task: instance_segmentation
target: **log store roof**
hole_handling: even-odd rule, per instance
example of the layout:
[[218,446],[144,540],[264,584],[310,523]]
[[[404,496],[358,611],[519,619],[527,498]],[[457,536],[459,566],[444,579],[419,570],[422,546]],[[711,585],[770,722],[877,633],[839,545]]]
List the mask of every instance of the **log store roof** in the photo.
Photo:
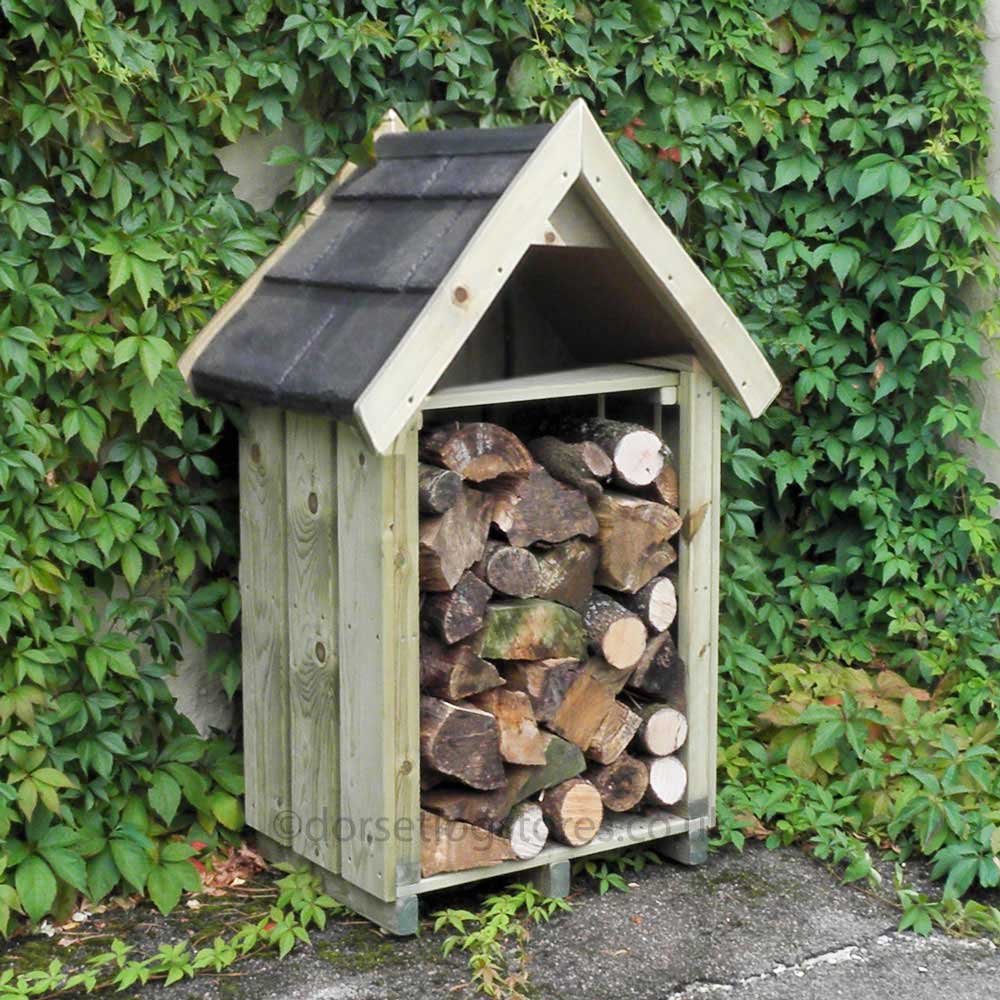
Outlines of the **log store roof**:
[[[779,384],[752,339],[639,191],[582,102],[577,101],[556,125],[409,133],[393,129],[375,141],[375,165],[334,182],[307,213],[305,218],[196,338],[181,360],[180,368],[195,391],[205,397],[355,418],[375,446],[384,451],[418,408],[529,248],[554,241],[570,247],[580,226],[559,226],[560,205],[572,203],[589,216],[589,229],[601,229],[633,265],[636,279],[654,292],[673,330],[679,329],[712,374],[756,416],[774,398]],[[665,343],[660,353],[677,353],[676,341]]]

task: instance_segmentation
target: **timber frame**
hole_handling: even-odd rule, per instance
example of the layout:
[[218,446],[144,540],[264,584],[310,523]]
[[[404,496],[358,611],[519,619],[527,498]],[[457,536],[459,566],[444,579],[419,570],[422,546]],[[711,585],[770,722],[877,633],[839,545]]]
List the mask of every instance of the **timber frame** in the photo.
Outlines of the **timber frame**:
[[[781,387],[754,341],[639,191],[584,104],[577,100],[553,128],[409,134],[391,113],[376,130],[378,163],[367,172],[346,166],[291,233],[194,340],[179,363],[186,380],[213,398],[241,402],[247,413],[239,444],[246,817],[269,858],[309,863],[331,895],[394,934],[416,932],[421,894],[522,871],[549,895],[566,894],[573,859],[642,842],[687,865],[705,860],[708,830],[715,822],[721,433],[720,387],[758,416]],[[660,434],[676,458],[683,525],[677,547],[677,650],[687,665],[688,740],[680,753],[688,774],[686,796],[671,810],[612,816],[593,840],[579,849],[551,843],[536,858],[422,878],[420,872],[418,433],[424,420],[501,418],[513,408],[556,401],[619,419],[639,420]],[[595,299],[586,295],[589,276],[600,274],[634,310],[609,338],[606,312],[582,330]],[[580,291],[576,312],[552,317],[553,281],[564,291]],[[375,241],[352,259],[351,235],[336,230],[345,217]],[[414,226],[386,237],[378,225],[402,205]],[[606,339],[613,348],[596,358],[586,337]],[[398,251],[401,243],[417,250],[411,268]],[[307,374],[292,386],[284,381],[297,365]],[[376,352],[367,354],[363,336],[368,323]]]

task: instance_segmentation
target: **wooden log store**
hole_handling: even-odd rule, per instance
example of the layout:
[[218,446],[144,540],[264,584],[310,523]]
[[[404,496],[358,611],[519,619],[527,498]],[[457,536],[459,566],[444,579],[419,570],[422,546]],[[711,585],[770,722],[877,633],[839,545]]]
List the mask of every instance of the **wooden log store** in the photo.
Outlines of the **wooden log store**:
[[321,871],[331,894],[394,933],[414,933],[422,893],[521,870],[553,895],[567,892],[572,859],[647,841],[684,864],[703,860],[715,797],[719,546],[720,390],[759,417],[780,385],[751,337],[634,184],[583,102],[575,102],[554,126],[407,133],[392,114],[381,125],[372,166],[344,169],[297,227],[198,336],[180,361],[183,374],[198,395],[243,406],[240,465],[243,698],[247,818],[270,857],[304,859]]

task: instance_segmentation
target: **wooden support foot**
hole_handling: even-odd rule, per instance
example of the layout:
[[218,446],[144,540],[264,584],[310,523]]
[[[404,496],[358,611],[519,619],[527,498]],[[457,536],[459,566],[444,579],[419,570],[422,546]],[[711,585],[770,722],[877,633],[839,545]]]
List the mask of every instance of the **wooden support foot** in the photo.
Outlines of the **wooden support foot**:
[[708,852],[708,834],[705,827],[663,839],[656,844],[656,850],[664,856],[681,864],[691,866],[703,864],[707,860]]
[[264,835],[258,833],[256,838],[258,850],[271,862],[290,862],[305,865],[320,878],[325,892],[354,912],[367,919],[388,933],[398,936],[409,936],[417,933],[419,921],[419,903],[417,894],[403,896],[391,901],[384,901],[343,879],[310,862]]
[[569,894],[571,881],[571,862],[567,860],[547,864],[532,870],[528,873],[528,881],[541,893],[548,898],[563,898]]

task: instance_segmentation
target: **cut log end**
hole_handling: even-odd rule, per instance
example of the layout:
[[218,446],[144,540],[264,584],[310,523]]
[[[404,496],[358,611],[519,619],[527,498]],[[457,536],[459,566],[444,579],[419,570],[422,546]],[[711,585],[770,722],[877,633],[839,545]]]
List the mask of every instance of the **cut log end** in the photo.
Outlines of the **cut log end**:
[[687,771],[678,757],[652,757],[642,758],[647,768],[649,781],[647,790],[644,797],[647,802],[662,807],[668,807],[676,804],[683,798],[687,782]]
[[686,740],[688,731],[688,724],[684,715],[672,707],[664,705],[649,705],[643,707],[641,713],[642,723],[638,730],[636,741],[647,754],[666,757],[673,754],[682,747]]
[[513,808],[502,828],[502,834],[509,842],[511,850],[518,859],[525,860],[536,857],[544,847],[548,838],[548,831],[541,806],[535,802],[523,802]]
[[625,485],[636,487],[646,486],[654,481],[663,468],[662,442],[654,432],[638,428],[625,434],[617,442],[612,457],[616,479]]
[[599,831],[603,817],[603,803],[597,789],[589,782],[580,778],[573,778],[545,792],[542,801],[542,809],[547,823],[554,837],[570,846],[581,846],[590,842]]
[[605,809],[616,812],[624,812],[634,809],[642,800],[647,790],[649,778],[648,768],[642,761],[623,753],[610,764],[592,767],[587,773],[587,777],[599,792]]

